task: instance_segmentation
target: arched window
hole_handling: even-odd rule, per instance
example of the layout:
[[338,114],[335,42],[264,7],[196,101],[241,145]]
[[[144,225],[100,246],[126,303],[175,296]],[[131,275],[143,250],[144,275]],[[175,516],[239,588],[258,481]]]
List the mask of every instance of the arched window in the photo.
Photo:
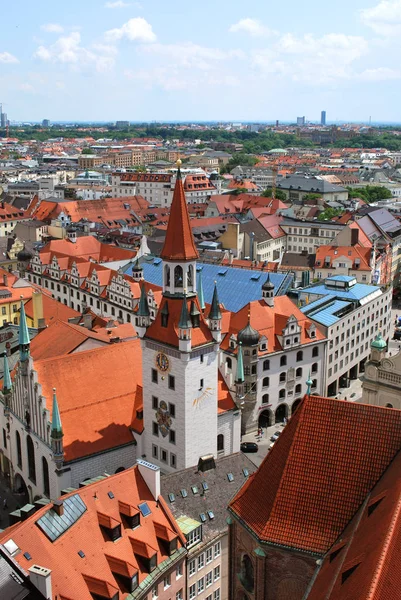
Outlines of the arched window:
[[312,353],[312,357],[318,357],[319,355],[319,350],[318,346],[317,346],[313,348]]
[[282,383],[286,381],[286,372],[282,372],[281,374],[280,372],[280,383]]
[[302,386],[301,384],[297,384],[295,387],[295,394],[300,394],[302,390]]
[[48,497],[50,497],[50,492],[49,473],[48,464],[46,458],[42,456],[42,463],[43,479],[44,495]]
[[280,362],[280,366],[286,366],[287,364],[287,358],[285,355],[281,357]]
[[191,265],[189,265],[187,273],[187,285],[188,287],[192,287],[193,285],[193,266]]
[[165,265],[165,284],[166,286],[170,286],[170,269],[169,265]]
[[384,406],[388,408],[393,408],[393,405],[390,403],[388,403]]
[[263,384],[262,382],[263,387],[268,387],[269,385],[269,377],[264,377],[263,380]]
[[239,576],[239,578],[242,584],[247,591],[252,592],[254,588],[254,569],[250,558],[246,553],[242,558]]
[[296,375],[297,379],[298,377],[302,377],[302,374],[303,372],[301,367],[300,367],[296,369]]
[[232,362],[231,358],[227,357],[226,360],[226,364],[228,369],[231,369],[232,367]]
[[312,366],[312,370],[311,368],[312,373],[317,373],[318,369],[318,365],[317,363],[313,363]]
[[217,452],[224,451],[224,436],[223,434],[219,434],[217,437]]
[[33,442],[30,436],[27,436],[27,445],[28,467],[28,474],[29,478],[32,482],[36,484],[36,475],[35,458],[34,447]]
[[17,457],[17,464],[19,468],[22,468],[22,457],[21,440],[20,435],[18,431],[16,431],[16,437]]
[[183,286],[183,270],[181,266],[177,265],[174,270],[174,284],[176,288],[182,288]]
[[317,379],[313,379],[312,382],[312,389],[316,389],[317,387]]
[[262,403],[264,404],[269,403],[269,394],[264,394],[262,397]]
[[263,361],[263,370],[268,370],[270,367],[270,360],[267,359]]
[[280,390],[279,395],[279,399],[285,399],[286,393],[285,389],[281,389],[283,390]]
[[296,361],[299,362],[303,360],[303,351],[298,351],[296,355]]

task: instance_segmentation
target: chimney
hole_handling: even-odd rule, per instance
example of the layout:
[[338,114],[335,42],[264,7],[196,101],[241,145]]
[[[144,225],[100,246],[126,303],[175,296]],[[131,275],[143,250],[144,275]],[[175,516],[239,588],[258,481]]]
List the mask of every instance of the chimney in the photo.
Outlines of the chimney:
[[356,228],[354,229],[355,228],[351,229],[351,245],[354,246],[358,243],[359,239],[359,229]]
[[34,327],[41,329],[45,328],[46,326],[43,311],[43,299],[41,291],[34,291],[32,296],[33,304],[33,315]]
[[92,315],[89,313],[87,313],[83,315],[83,325],[86,329],[91,330],[92,328]]
[[3,285],[6,287],[8,287],[8,278],[7,274],[3,274]]
[[52,591],[51,574],[51,570],[38,565],[34,565],[28,569],[30,574],[29,577],[31,582],[42,595],[47,600],[52,600]]
[[57,515],[61,517],[64,513],[64,509],[63,502],[62,500],[55,500],[53,503],[53,509],[56,513]]
[[146,461],[137,458],[137,463],[138,469],[145,482],[153,496],[156,501],[160,495],[160,468]]

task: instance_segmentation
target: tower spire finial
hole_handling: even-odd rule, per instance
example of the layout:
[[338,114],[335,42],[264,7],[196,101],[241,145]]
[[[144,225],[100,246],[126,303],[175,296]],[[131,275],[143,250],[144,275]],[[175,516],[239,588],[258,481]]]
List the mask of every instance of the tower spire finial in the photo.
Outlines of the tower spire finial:
[[198,298],[200,307],[203,312],[205,309],[205,304],[203,287],[202,274],[202,269],[200,269],[198,277],[198,283],[197,287],[198,291]]
[[20,360],[24,361],[28,359],[30,352],[30,340],[28,328],[26,318],[25,308],[24,307],[23,296],[21,296],[20,316],[19,331],[19,342]]
[[59,409],[56,393],[56,388],[53,388],[53,397],[52,414],[51,437],[54,439],[59,439],[63,437],[63,432],[61,423],[61,419]]

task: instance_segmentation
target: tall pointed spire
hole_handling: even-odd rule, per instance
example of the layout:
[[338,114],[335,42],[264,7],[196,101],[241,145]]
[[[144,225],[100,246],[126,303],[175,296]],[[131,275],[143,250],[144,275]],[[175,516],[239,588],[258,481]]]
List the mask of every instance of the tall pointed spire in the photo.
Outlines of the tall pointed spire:
[[205,304],[203,287],[202,276],[202,268],[199,272],[198,279],[197,291],[199,304],[203,312],[205,309]]
[[192,322],[189,313],[188,314],[187,299],[185,293],[184,294],[184,300],[183,298],[181,313],[179,322],[178,327],[181,329],[188,329],[192,328]]
[[243,343],[239,342],[238,349],[237,360],[236,383],[243,383],[244,381],[244,372],[243,357],[242,344]]
[[8,361],[6,352],[4,352],[4,363],[3,370],[4,374],[3,379],[3,393],[7,394],[11,392],[12,388],[12,383],[10,374]]
[[169,220],[163,249],[160,256],[163,260],[176,261],[185,261],[196,260],[198,256],[194,241],[190,224],[190,220],[183,185],[180,168],[182,162],[178,159],[177,164],[178,168],[176,182],[171,206]]
[[216,281],[215,283],[214,290],[212,300],[209,316],[209,319],[217,320],[221,319],[221,313],[218,295]]
[[63,437],[63,432],[61,423],[61,419],[59,409],[56,393],[56,388],[53,388],[53,396],[52,413],[51,436],[54,439],[59,439]]
[[138,310],[137,315],[143,317],[149,317],[150,315],[149,308],[146,295],[145,287],[144,283],[142,283],[141,288],[141,292]]
[[23,299],[21,299],[20,317],[19,330],[19,342],[20,360],[24,361],[28,359],[30,351],[30,340],[25,311]]

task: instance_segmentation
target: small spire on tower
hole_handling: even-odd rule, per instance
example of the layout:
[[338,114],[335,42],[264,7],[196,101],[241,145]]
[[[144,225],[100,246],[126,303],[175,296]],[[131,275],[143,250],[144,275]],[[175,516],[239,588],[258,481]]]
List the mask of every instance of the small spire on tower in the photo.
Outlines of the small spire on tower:
[[202,276],[202,269],[200,269],[198,277],[198,282],[197,289],[199,304],[203,312],[205,309],[205,304],[203,287]]
[[56,393],[56,388],[53,388],[53,398],[52,413],[51,436],[54,439],[59,439],[63,437],[63,432],[61,423],[61,419],[59,409]]
[[184,291],[184,297],[183,299],[181,313],[179,322],[178,327],[183,330],[192,328],[192,322],[188,311],[186,293],[185,289]]
[[214,290],[212,300],[211,306],[209,314],[209,319],[216,320],[220,320],[221,318],[221,313],[220,306],[217,289],[217,283],[215,282]]
[[243,383],[244,381],[244,370],[243,359],[242,342],[239,342],[238,346],[237,363],[236,379],[236,383]]
[[30,340],[28,328],[26,319],[26,315],[24,306],[23,297],[21,296],[20,318],[19,329],[19,342],[20,360],[23,361],[27,360],[29,358],[30,350]]
[[149,317],[150,315],[149,308],[146,295],[145,287],[144,283],[142,283],[141,288],[141,292],[138,310],[137,315],[141,317]]

